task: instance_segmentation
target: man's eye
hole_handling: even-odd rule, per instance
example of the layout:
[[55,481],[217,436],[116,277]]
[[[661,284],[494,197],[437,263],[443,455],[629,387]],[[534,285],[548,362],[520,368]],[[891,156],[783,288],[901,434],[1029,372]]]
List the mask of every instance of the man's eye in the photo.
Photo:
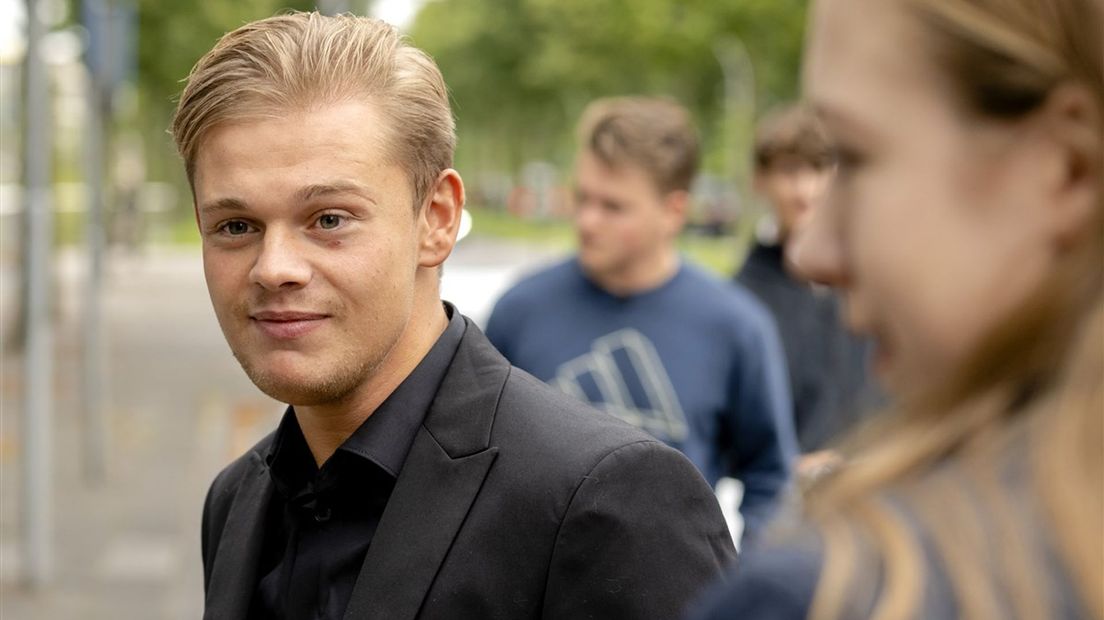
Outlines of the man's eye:
[[318,218],[318,226],[323,229],[330,230],[334,229],[340,226],[342,222],[342,216],[334,214],[324,214]]
[[250,227],[246,222],[238,220],[233,220],[223,224],[223,230],[230,235],[242,235],[248,233]]

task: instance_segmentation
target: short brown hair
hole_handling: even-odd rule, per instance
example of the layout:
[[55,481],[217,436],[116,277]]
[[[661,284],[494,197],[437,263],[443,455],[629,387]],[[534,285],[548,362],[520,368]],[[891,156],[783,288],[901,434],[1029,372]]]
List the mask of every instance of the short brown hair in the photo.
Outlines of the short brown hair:
[[699,163],[699,140],[687,109],[669,99],[654,97],[617,97],[597,100],[588,105],[581,118],[578,133],[580,146],[587,149],[608,165],[619,166],[628,163],[638,165],[648,172],[662,193],[689,189]]
[[832,152],[831,143],[814,112],[804,104],[787,104],[772,109],[765,114],[757,125],[753,146],[756,172],[765,172],[781,156],[793,156],[816,168],[828,167],[832,160]]
[[416,206],[421,204],[441,170],[451,167],[455,143],[455,127],[444,80],[432,59],[403,39],[391,25],[376,19],[349,15],[325,16],[315,13],[293,12],[249,23],[223,36],[197,63],[189,75],[171,125],[171,133],[185,164],[189,182],[193,183],[198,149],[211,129],[220,124],[269,117],[322,105],[360,98],[376,106],[391,125],[384,141],[394,164],[404,166],[410,175]]

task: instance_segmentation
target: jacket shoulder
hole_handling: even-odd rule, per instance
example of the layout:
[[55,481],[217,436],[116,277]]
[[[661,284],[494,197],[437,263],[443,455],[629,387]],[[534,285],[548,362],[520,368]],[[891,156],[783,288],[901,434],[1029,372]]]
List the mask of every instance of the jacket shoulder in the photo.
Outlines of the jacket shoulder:
[[262,462],[272,443],[275,432],[271,432],[251,448],[220,471],[209,487],[205,501],[203,515],[204,546],[206,549],[209,536],[215,536],[216,542],[235,496],[243,480],[254,472]]
[[244,454],[225,467],[213,480],[208,490],[203,507],[201,525],[201,551],[204,569],[204,578],[205,588],[209,587],[214,553],[218,549],[224,527],[235,498],[242,483],[248,475],[254,475],[271,445],[275,432],[265,437]]
[[243,454],[221,470],[211,484],[211,493],[223,495],[236,489],[242,480],[253,471],[259,461],[263,461],[271,447],[276,431],[272,431]]
[[501,394],[495,425],[497,437],[525,443],[525,447],[543,456],[546,451],[551,451],[547,456],[570,461],[588,461],[593,465],[611,451],[629,444],[644,442],[662,444],[650,435],[605,412],[599,410],[546,384],[523,370],[512,366]]

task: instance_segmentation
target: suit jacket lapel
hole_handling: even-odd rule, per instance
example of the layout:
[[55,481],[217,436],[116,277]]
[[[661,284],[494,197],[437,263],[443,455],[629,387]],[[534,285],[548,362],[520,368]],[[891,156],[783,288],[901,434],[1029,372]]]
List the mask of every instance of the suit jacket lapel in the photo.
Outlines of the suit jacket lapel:
[[470,321],[456,354],[411,449],[368,551],[344,617],[348,620],[367,618],[407,619],[416,617],[426,595],[497,454],[497,449],[489,446],[491,427],[498,399],[510,367]]
[[260,454],[254,452],[251,470],[244,475],[227,517],[214,559],[204,619],[233,620],[246,618],[251,600],[256,587],[257,569],[262,549],[266,511],[273,489],[271,478]]

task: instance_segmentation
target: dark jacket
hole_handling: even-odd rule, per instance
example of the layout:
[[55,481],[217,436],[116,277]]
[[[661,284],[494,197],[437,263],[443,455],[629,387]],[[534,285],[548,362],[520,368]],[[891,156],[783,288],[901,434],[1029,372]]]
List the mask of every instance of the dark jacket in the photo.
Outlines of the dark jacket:
[[[732,541],[712,491],[686,458],[640,431],[561,394],[507,363],[470,321],[455,356],[416,437],[365,558],[344,618],[675,618],[734,555]],[[220,473],[212,484],[204,509],[202,541],[208,620],[244,619],[255,587],[265,511],[273,486],[264,460],[271,434]]]
[[785,269],[782,246],[757,243],[748,256],[736,279],[759,298],[768,307],[778,327],[785,353],[791,388],[794,422],[801,451],[810,452],[828,447],[870,413],[881,405],[884,398],[873,379],[869,366],[871,342],[848,333],[842,323],[839,300],[830,290],[815,288],[793,276]]

